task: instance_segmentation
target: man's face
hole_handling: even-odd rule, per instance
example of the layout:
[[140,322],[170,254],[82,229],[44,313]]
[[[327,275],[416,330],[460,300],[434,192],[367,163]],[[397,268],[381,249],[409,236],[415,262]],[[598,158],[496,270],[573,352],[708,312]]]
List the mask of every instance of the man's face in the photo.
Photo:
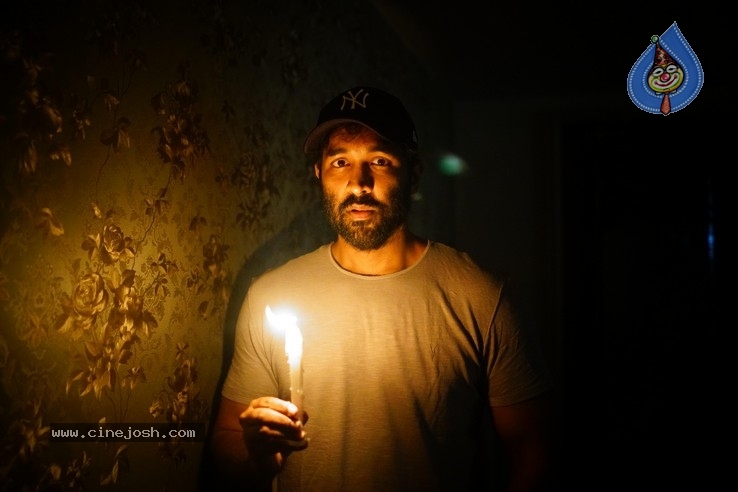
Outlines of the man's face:
[[370,250],[379,248],[394,234],[400,231],[404,226],[410,206],[411,186],[410,172],[397,154],[372,130],[362,127],[358,133],[352,133],[342,128],[333,132],[322,154],[322,161],[314,167],[316,175],[321,181],[323,192],[323,207],[332,226],[343,240],[359,250]]

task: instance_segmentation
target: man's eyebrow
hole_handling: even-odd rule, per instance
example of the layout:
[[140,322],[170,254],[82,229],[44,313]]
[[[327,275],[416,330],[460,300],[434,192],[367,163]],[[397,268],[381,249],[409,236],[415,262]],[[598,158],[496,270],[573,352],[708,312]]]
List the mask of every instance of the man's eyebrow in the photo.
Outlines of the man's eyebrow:
[[398,154],[397,149],[394,145],[388,144],[383,142],[379,142],[369,150],[375,152],[381,152],[395,156]]
[[[394,156],[398,155],[397,149],[392,145],[381,142],[373,146],[368,149],[369,152],[380,152],[388,154]],[[335,155],[348,152],[348,148],[344,146],[328,146],[325,151],[325,157],[331,157]]]
[[343,147],[331,146],[333,147],[327,147],[325,153],[326,157],[331,157],[338,154],[347,152],[347,148]]

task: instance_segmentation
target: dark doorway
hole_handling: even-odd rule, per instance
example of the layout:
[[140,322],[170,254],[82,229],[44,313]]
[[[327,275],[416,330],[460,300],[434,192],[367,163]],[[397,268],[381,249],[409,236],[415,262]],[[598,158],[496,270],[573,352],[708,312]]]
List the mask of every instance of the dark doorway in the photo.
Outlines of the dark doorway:
[[720,346],[731,338],[719,333],[718,319],[723,291],[718,289],[725,268],[728,188],[727,158],[727,126],[709,106],[696,104],[666,117],[633,111],[628,116],[610,115],[564,125],[562,141],[564,316],[564,402],[562,434],[567,453],[563,460],[562,490],[571,490],[570,485],[582,485],[588,490],[634,490],[647,485],[662,491],[667,485],[695,486],[694,490],[708,490],[717,476],[712,470],[716,459],[713,443],[717,434],[728,430],[720,418],[725,389]]

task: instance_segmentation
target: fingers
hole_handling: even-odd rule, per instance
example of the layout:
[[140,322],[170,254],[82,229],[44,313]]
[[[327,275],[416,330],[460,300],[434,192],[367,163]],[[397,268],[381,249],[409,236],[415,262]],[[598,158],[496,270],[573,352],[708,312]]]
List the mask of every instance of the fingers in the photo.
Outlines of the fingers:
[[250,453],[257,454],[270,454],[295,450],[294,442],[303,440],[306,436],[301,423],[296,420],[298,409],[293,403],[273,397],[261,397],[252,401],[248,407],[239,417],[244,431],[244,437]]
[[262,397],[256,399],[251,402],[251,406],[258,408],[268,408],[292,417],[298,414],[298,408],[292,402],[273,397]]
[[297,424],[298,408],[291,402],[272,397],[262,397],[253,400],[241,416],[242,423],[246,420],[251,422],[255,420],[260,421],[262,420],[277,425],[292,427]]

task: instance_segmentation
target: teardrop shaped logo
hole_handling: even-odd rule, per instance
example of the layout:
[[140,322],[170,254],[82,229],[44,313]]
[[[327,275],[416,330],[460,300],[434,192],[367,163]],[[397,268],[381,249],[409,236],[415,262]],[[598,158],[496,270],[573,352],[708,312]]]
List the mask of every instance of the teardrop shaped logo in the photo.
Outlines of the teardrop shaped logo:
[[666,115],[676,112],[691,103],[698,94],[704,82],[704,72],[698,59],[675,22],[660,36],[652,35],[650,44],[631,68],[627,81],[627,91],[632,102],[641,109],[649,113]]

